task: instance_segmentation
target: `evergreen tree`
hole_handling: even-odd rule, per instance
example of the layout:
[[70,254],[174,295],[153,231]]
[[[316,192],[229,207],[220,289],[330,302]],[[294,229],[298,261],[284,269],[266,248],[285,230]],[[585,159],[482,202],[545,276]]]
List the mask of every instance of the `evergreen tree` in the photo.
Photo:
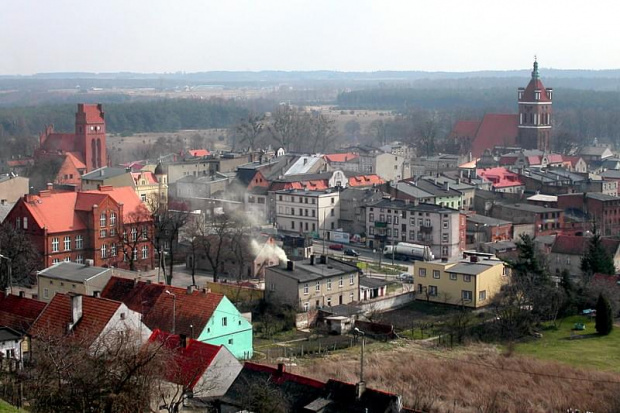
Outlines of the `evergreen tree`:
[[608,335],[612,331],[613,325],[613,318],[611,306],[607,298],[600,293],[599,296],[596,307],[596,311],[595,326],[597,332],[601,335]]
[[613,260],[609,253],[605,249],[602,243],[602,239],[598,233],[595,233],[590,240],[588,249],[582,258],[581,265],[581,269],[586,277],[590,277],[596,273],[600,273],[610,275],[615,275],[615,268]]

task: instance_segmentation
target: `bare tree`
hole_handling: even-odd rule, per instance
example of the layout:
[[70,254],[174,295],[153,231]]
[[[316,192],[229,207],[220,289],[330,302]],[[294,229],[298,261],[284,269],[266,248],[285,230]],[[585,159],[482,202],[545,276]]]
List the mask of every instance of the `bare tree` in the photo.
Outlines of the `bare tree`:
[[319,114],[311,118],[309,132],[313,143],[312,150],[313,153],[320,152],[325,152],[328,147],[333,142],[335,137],[338,135],[338,131],[335,125],[335,120],[329,119],[322,114]]
[[[20,285],[29,282],[37,269],[41,264],[41,258],[39,253],[27,235],[22,231],[16,229],[10,222],[5,222],[0,227],[0,253],[9,260],[3,259],[0,265],[0,290],[4,290],[9,284],[14,285]],[[11,278],[9,281],[9,273]]]
[[[140,259],[141,248],[152,242],[153,236],[153,219],[151,213],[143,204],[138,209],[127,214],[126,216],[117,218],[115,229],[115,234],[117,242],[111,248],[109,261],[114,263],[118,256],[122,257],[123,262],[127,262],[130,270],[134,271],[138,270],[137,265]],[[153,262],[149,262],[149,267]]]
[[368,133],[373,136],[375,141],[383,145],[385,144],[388,138],[388,133],[389,127],[388,123],[382,120],[373,120],[368,127]]
[[173,274],[174,258],[178,248],[178,243],[180,231],[187,223],[191,212],[186,208],[175,210],[170,209],[166,206],[160,205],[153,214],[155,227],[154,244],[160,258],[163,258],[166,252],[169,258],[169,270],[166,275],[164,262],[160,262],[160,266],[164,269],[164,276],[167,284],[170,285],[172,282]]
[[277,108],[272,115],[271,121],[268,127],[268,131],[273,139],[289,153],[291,146],[298,146],[306,134],[308,129],[308,117],[307,113],[288,105],[284,105]]
[[253,114],[249,114],[247,118],[242,120],[235,128],[236,133],[238,133],[240,138],[239,143],[248,143],[250,151],[256,148],[256,144],[260,136],[262,135],[265,124],[264,121],[264,116],[261,116]]

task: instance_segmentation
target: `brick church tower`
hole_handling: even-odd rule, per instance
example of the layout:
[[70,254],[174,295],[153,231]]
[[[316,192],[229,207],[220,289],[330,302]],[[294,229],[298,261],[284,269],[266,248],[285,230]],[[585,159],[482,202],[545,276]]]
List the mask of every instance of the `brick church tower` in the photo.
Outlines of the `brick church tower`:
[[517,144],[525,149],[537,149],[543,151],[550,151],[550,137],[552,130],[552,99],[553,89],[544,87],[539,75],[537,62],[535,59],[531,79],[527,87],[518,89],[518,101],[519,111]]
[[107,165],[106,138],[104,114],[101,104],[94,105],[90,104],[78,104],[78,110],[76,114],[75,133],[75,146],[83,155],[83,159],[87,172]]

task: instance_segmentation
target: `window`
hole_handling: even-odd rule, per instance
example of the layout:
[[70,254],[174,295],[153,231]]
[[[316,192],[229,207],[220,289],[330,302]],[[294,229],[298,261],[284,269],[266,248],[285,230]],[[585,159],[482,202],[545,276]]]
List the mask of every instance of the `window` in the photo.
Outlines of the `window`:
[[76,235],[75,240],[75,248],[78,249],[82,249],[83,247],[83,236],[81,235]]
[[228,341],[229,346],[230,345],[233,345],[233,338],[230,338]]
[[59,250],[59,238],[55,237],[52,240],[52,252],[58,252]]
[[355,298],[355,296],[353,292],[352,291],[349,295],[349,298],[350,302],[353,302]]
[[335,202],[335,198],[332,197],[331,200],[331,204],[334,204]]
[[112,237],[116,236],[116,231],[114,227],[112,227],[111,229],[110,227],[109,233],[110,237]]
[[76,263],[81,264],[83,264],[84,260],[83,255],[77,255],[76,259]]
[[350,274],[350,285],[354,285],[355,283],[355,274],[351,273],[353,274]]
[[107,256],[107,247],[104,243],[101,247],[101,258],[106,258]]
[[106,225],[107,220],[105,212],[100,215],[100,227],[105,227]]
[[141,200],[142,202],[146,202],[146,194],[141,194],[140,197],[141,195]]
[[448,247],[446,246],[442,246],[442,250],[441,252],[442,256],[447,256],[448,254]]
[[466,282],[471,282],[471,275],[463,275],[463,281]]
[[103,230],[100,230],[100,238],[104,238],[107,237],[107,231],[105,229],[101,229]]
[[450,280],[455,281],[457,280],[457,274],[453,273],[450,273]]
[[442,242],[447,243],[449,240],[449,234],[442,234]]
[[321,288],[321,282],[319,281],[317,281],[315,289],[318,292],[320,292]]
[[392,217],[393,216],[389,215],[387,217],[387,223],[390,224],[392,223]]
[[56,258],[54,259],[53,259],[52,263],[55,264],[59,263],[60,261],[60,260]]
[[70,236],[65,236],[64,239],[64,250],[66,251],[70,250],[71,240]]
[[464,290],[462,290],[462,297],[463,301],[472,301],[472,291]]
[[394,216],[394,220],[393,223],[397,225],[399,222],[399,216]]
[[409,239],[411,240],[415,240],[415,232],[414,230],[410,230],[409,233]]
[[380,222],[385,222],[385,216],[384,214],[380,214],[379,219]]
[[316,217],[316,210],[313,209],[311,212],[312,212],[312,217]]
[[437,286],[429,286],[428,288],[428,292],[429,296],[437,296],[438,294],[438,290]]
[[291,221],[291,229],[295,229],[295,221]]
[[64,262],[70,262],[70,257],[65,257],[64,260]]
[[329,279],[327,281],[327,290],[331,290],[332,286],[332,281],[333,280]]
[[299,216],[303,216],[303,209],[301,208],[299,208]]
[[143,226],[142,227],[142,240],[147,240],[148,236],[148,230],[146,225],[145,225]]
[[436,279],[440,279],[440,271],[438,270],[433,270],[433,278]]
[[309,285],[307,282],[305,285],[304,283],[304,287],[303,291],[304,295],[308,295],[309,293]]
[[114,257],[117,256],[117,248],[116,244],[112,244],[110,248],[110,255]]
[[23,217],[23,229],[28,229],[28,217]]
[[137,260],[138,251],[137,248],[134,248],[133,251],[133,258],[132,258],[134,261]]
[[339,281],[339,287],[343,287],[343,276],[340,276]]
[[370,226],[369,229],[369,235],[374,235],[374,227]]
[[479,300],[482,301],[486,300],[486,290],[484,290],[479,292]]
[[399,230],[395,228],[393,231],[393,237],[396,238],[398,237]]
[[44,290],[44,298],[49,298],[49,291],[46,287]]
[[332,230],[335,229],[335,223],[333,222],[331,222],[331,228]]
[[369,213],[369,222],[374,222],[374,213]]
[[316,229],[316,224],[314,223],[312,223],[312,231],[314,232]]
[[20,229],[21,225],[21,221],[20,217],[17,217],[16,220],[16,229]]
[[116,225],[116,213],[114,212],[110,212],[110,215],[109,220],[110,226],[112,226]]
[[335,210],[333,209],[331,209],[330,214],[330,216],[334,217],[335,215]]
[[293,216],[295,215],[295,210],[296,209],[292,208],[290,210],[290,215],[294,215]]
[[227,326],[227,317],[222,317],[222,326]]
[[148,257],[148,248],[146,245],[142,247],[142,259],[147,259]]
[[326,302],[327,306],[331,307],[331,297],[328,297],[326,300]]
[[443,227],[444,229],[448,229],[449,227],[449,221],[443,221]]
[[419,268],[419,269],[418,273],[420,277],[426,277],[426,268]]
[[309,310],[309,303],[307,302],[306,301],[303,305],[303,310],[306,312],[310,311]]
[[136,227],[132,227],[131,232],[131,239],[132,241],[136,241],[137,239],[137,232],[138,232]]

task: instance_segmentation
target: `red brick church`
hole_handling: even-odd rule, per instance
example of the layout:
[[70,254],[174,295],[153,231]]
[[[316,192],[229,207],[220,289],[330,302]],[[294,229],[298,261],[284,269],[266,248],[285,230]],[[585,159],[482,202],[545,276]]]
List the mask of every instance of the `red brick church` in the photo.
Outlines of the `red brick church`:
[[61,168],[56,177],[56,183],[71,184],[79,185],[81,175],[107,165],[105,121],[105,115],[101,104],[78,104],[78,109],[76,113],[75,133],[56,133],[52,125],[47,126],[44,132],[40,134],[40,146],[35,152],[35,160],[47,159],[57,157],[63,160]]
[[474,158],[480,157],[486,149],[492,150],[497,147],[519,147],[525,149],[537,149],[543,151],[549,151],[552,128],[552,99],[553,89],[545,87],[540,79],[537,60],[535,61],[530,81],[526,88],[518,88],[518,114],[486,114],[481,121],[463,120],[456,123],[450,135],[463,154],[470,152]]

